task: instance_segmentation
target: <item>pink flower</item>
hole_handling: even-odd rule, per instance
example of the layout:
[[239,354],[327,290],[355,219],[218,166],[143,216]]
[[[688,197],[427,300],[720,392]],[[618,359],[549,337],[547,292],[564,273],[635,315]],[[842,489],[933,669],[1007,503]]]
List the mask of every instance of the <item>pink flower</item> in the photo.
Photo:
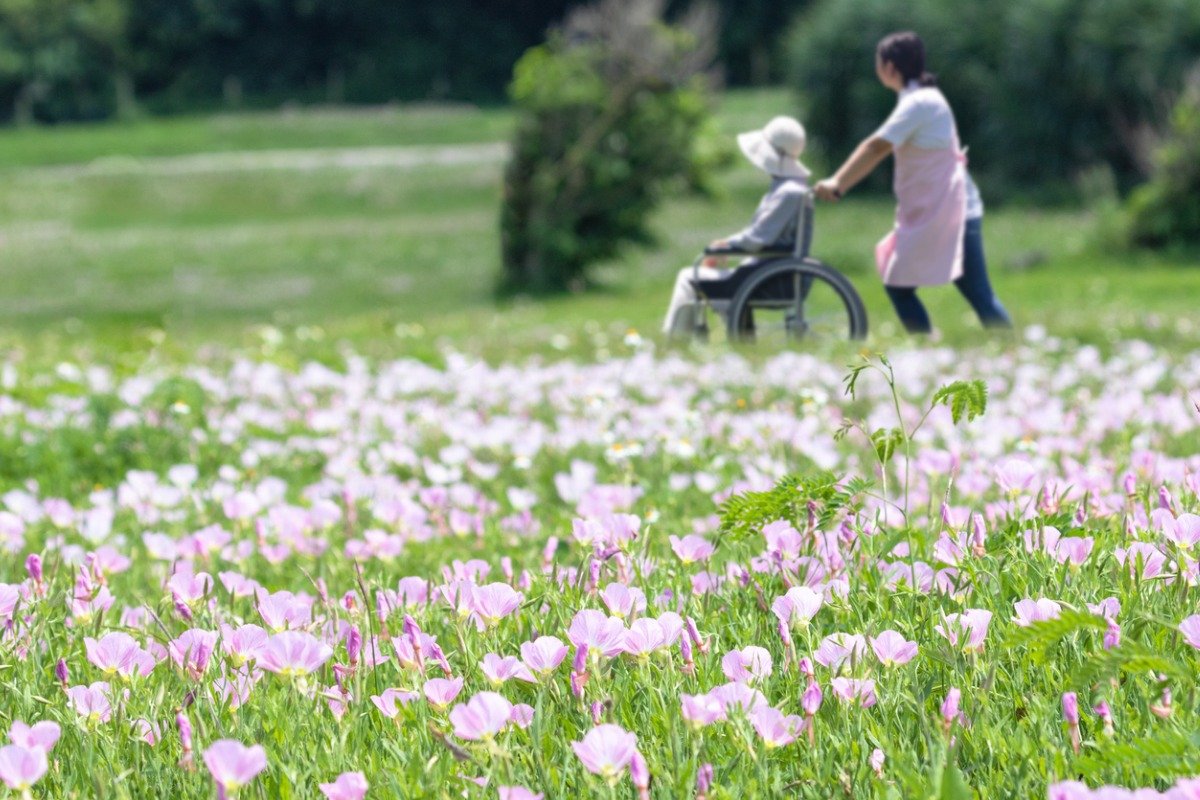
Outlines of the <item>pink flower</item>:
[[294,631],[285,631],[269,637],[259,659],[259,664],[263,669],[286,677],[305,676],[318,669],[332,656],[333,649],[309,633]]
[[1179,624],[1178,629],[1183,635],[1186,642],[1194,648],[1200,649],[1200,614],[1190,616]]
[[1027,627],[1036,622],[1058,619],[1061,613],[1060,603],[1040,597],[1038,600],[1026,599],[1013,603],[1016,614],[1013,620],[1018,626]]
[[1182,549],[1189,550],[1200,542],[1200,515],[1189,513],[1183,513],[1163,527],[1164,538],[1174,543]]
[[525,787],[519,786],[497,786],[498,800],[544,800],[544,795],[541,793],[535,793]]
[[945,615],[943,623],[935,626],[935,630],[947,639],[951,645],[956,646],[967,652],[982,652],[992,616],[992,611],[980,609],[969,609],[963,612]]
[[428,681],[424,684],[423,691],[428,701],[439,710],[444,710],[458,696],[463,686],[463,678],[448,679],[436,678]]
[[803,539],[798,531],[789,523],[785,520],[779,520],[766,524],[762,529],[762,533],[766,541],[768,551],[773,555],[785,558],[794,558],[799,556],[803,543]]
[[319,788],[328,800],[362,800],[370,786],[362,772],[347,772],[342,774],[333,782],[319,784]]
[[469,607],[480,631],[496,627],[502,619],[516,611],[524,600],[524,596],[505,583],[493,583],[473,589],[469,597]]
[[494,686],[498,686],[510,679],[514,678],[534,684],[537,680],[530,670],[517,658],[512,656],[502,657],[493,653],[489,653],[484,656],[480,666],[484,674]]
[[286,591],[271,593],[259,591],[257,608],[267,628],[274,633],[308,627],[312,621],[312,602],[309,598]]
[[514,706],[502,696],[493,692],[485,691],[476,694],[465,704],[456,705],[449,714],[449,718],[454,727],[454,734],[460,738],[468,740],[484,740],[492,738],[509,724]]
[[234,667],[240,667],[249,662],[256,661],[260,656],[267,642],[268,636],[267,632],[259,626],[251,624],[247,624],[234,628],[227,625],[222,625],[221,644],[222,649]]
[[166,587],[171,594],[176,603],[182,603],[190,607],[194,607],[202,601],[212,589],[213,583],[212,576],[205,572],[190,574],[190,566],[187,572],[177,573],[167,582]]
[[906,640],[904,636],[893,630],[886,630],[870,640],[871,646],[881,663],[886,667],[907,664],[918,653],[918,646],[916,642]]
[[514,704],[510,717],[510,722],[523,729],[527,728],[531,725],[535,711],[533,707],[527,704]]
[[726,654],[722,661],[722,669],[727,678],[732,681],[751,682],[760,680],[771,675],[773,670],[772,659],[770,652],[761,647],[750,646],[740,650],[735,650]]
[[42,721],[30,726],[19,720],[14,720],[9,731],[10,742],[25,748],[39,748],[47,752],[51,750],[61,735],[60,725],[52,721]]
[[647,604],[645,593],[641,589],[634,587],[629,587],[621,583],[609,583],[601,593],[601,598],[612,615],[622,618],[627,618],[646,610]]
[[716,699],[706,694],[696,695],[680,694],[681,708],[683,719],[695,728],[704,727],[724,718],[724,710],[722,704]]
[[1094,614],[1102,617],[1106,620],[1115,621],[1120,613],[1120,601],[1115,597],[1108,597],[1095,604],[1087,604],[1088,609]]
[[215,742],[203,752],[204,761],[215,781],[224,793],[232,794],[242,787],[247,785],[268,766],[264,748],[260,745],[246,746],[236,740],[224,739]]
[[672,549],[684,565],[707,561],[715,550],[714,546],[703,537],[696,535],[690,535],[680,538],[673,535],[668,538]]
[[756,709],[769,705],[765,696],[759,691],[742,682],[730,682],[713,688],[707,695],[721,705],[723,719],[733,713],[751,714]]
[[205,673],[209,665],[218,637],[215,632],[199,629],[189,629],[168,644],[168,652],[172,660],[192,677],[197,678]]
[[1027,461],[1017,458],[1009,458],[996,469],[996,481],[1004,491],[1015,496],[1032,488],[1038,477],[1037,469]]
[[601,654],[610,658],[619,654],[623,651],[626,630],[623,621],[616,617],[608,617],[602,612],[592,609],[584,609],[576,613],[568,631],[568,640],[576,646],[586,645],[593,658]]
[[87,686],[78,686],[70,687],[67,691],[69,705],[90,724],[103,723],[111,720],[112,710],[109,694],[110,688],[108,682],[95,682]]
[[372,696],[371,699],[374,705],[389,719],[395,719],[399,713],[401,707],[407,705],[420,697],[417,693],[390,687],[380,695]]
[[798,586],[792,588],[784,595],[776,599],[772,605],[772,610],[779,620],[793,628],[802,628],[807,627],[810,621],[822,607],[824,599],[821,594],[806,586]]
[[1074,566],[1080,566],[1087,560],[1094,546],[1094,537],[1061,537],[1053,549],[1054,558],[1060,563],[1069,563]]
[[101,670],[106,678],[120,677],[128,679],[137,676],[148,676],[157,663],[153,655],[143,649],[133,637],[123,632],[112,632],[105,635],[99,640],[86,636],[84,641],[88,659],[91,663]]
[[856,702],[863,708],[868,708],[876,704],[875,683],[872,679],[857,679],[838,677],[831,680],[833,694],[845,702],[850,703]]
[[643,618],[634,621],[624,635],[623,644],[623,652],[642,658],[648,657],[651,653],[670,645],[669,635],[660,622],[653,619]]
[[1135,542],[1128,548],[1116,548],[1113,552],[1119,564],[1128,568],[1131,575],[1136,576],[1136,570],[1140,563],[1142,570],[1141,576],[1143,580],[1149,580],[1161,575],[1167,563],[1166,557],[1157,547],[1145,542]]
[[773,748],[783,746],[793,741],[804,727],[804,720],[799,715],[786,715],[774,708],[768,706],[753,711],[749,716],[750,722],[763,740],[768,748]]
[[26,793],[47,772],[48,764],[46,751],[39,747],[28,748],[15,744],[0,747],[0,778],[9,789]]
[[587,770],[602,777],[611,784],[615,784],[622,774],[629,766],[637,749],[637,736],[614,724],[604,724],[594,728],[585,735],[581,741],[572,742],[572,748]]
[[852,663],[856,664],[861,662],[867,648],[867,641],[862,635],[840,632],[829,635],[823,639],[814,656],[815,660],[820,664],[836,672],[844,665]]
[[549,636],[542,636],[531,642],[526,642],[521,645],[521,656],[526,666],[535,674],[541,677],[549,677],[565,658],[569,651],[568,647],[555,637]]

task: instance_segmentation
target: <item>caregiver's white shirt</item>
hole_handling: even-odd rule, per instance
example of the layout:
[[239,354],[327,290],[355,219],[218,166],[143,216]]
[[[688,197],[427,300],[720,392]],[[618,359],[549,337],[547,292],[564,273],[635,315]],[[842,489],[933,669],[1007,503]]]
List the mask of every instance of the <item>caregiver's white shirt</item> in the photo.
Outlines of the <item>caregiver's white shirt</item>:
[[[891,143],[895,149],[907,143],[922,149],[934,150],[951,148],[954,140],[955,122],[952,110],[944,96],[937,87],[926,87],[913,80],[900,94],[896,108],[874,135]],[[966,219],[982,218],[984,211],[982,200],[977,187],[968,172]]]

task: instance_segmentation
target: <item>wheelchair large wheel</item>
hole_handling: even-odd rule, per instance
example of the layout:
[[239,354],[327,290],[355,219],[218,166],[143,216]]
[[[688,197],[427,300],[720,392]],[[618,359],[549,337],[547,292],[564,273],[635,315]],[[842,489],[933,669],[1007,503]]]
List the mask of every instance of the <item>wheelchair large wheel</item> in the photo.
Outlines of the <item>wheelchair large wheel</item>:
[[730,303],[727,320],[729,336],[733,339],[783,345],[796,342],[864,338],[867,333],[867,315],[860,296],[846,277],[834,269],[814,259],[785,259],[764,266],[740,287]]

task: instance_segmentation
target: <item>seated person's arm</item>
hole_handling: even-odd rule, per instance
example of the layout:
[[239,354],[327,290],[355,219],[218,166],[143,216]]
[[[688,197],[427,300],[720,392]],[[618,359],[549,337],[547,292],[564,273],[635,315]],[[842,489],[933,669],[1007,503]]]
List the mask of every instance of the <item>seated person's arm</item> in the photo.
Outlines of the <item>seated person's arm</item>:
[[802,195],[792,192],[777,192],[767,197],[759,208],[751,224],[726,240],[727,246],[740,251],[757,252],[781,243],[780,241],[789,224],[797,218]]

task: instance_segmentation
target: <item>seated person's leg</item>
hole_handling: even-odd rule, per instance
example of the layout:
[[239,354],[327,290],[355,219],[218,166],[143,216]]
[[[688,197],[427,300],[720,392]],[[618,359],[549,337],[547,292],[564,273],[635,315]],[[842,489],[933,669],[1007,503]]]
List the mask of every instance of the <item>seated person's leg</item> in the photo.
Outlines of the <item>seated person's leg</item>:
[[885,286],[888,295],[906,331],[916,334],[926,334],[932,331],[931,323],[926,310],[917,296],[915,288]]
[[[696,275],[692,266],[681,268],[677,276],[669,308],[661,331],[667,336],[688,337],[695,333],[695,315],[698,298],[691,279]],[[713,280],[722,278],[732,270],[702,266],[699,271],[699,277],[704,280]]]

